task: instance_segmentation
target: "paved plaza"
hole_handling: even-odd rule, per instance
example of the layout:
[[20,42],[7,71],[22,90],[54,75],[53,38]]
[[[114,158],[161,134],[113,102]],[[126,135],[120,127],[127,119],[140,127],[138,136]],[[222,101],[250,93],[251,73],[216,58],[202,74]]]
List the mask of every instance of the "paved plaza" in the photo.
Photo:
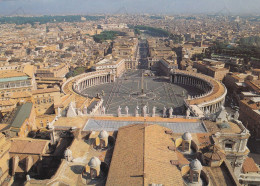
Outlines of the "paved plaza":
[[153,107],[156,106],[156,114],[162,115],[164,106],[168,109],[172,106],[174,115],[184,115],[184,100],[188,95],[194,95],[202,93],[198,90],[188,86],[181,86],[170,83],[169,78],[161,76],[144,76],[142,82],[142,70],[132,70],[125,73],[122,77],[111,83],[99,85],[88,88],[83,91],[83,93],[95,97],[98,93],[104,100],[104,104],[103,104],[106,108],[106,114],[116,114],[119,106],[123,109],[121,111],[124,115],[126,105],[129,109],[129,114],[132,115],[135,113],[135,109],[138,105],[140,115],[142,109],[145,104],[148,108],[147,110],[149,115],[151,115]]

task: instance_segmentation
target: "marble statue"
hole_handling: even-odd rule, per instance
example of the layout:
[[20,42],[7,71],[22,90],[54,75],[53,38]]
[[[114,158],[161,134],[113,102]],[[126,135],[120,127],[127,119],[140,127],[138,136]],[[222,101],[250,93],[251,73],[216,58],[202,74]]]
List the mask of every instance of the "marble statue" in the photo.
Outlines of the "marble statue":
[[156,113],[156,108],[157,107],[153,106],[152,113],[152,117],[155,117]]
[[166,117],[166,112],[167,110],[165,106],[163,109],[163,117]]
[[51,141],[50,141],[53,146],[56,142],[57,140],[54,129],[54,127],[50,134],[50,137]]
[[210,118],[210,113],[208,109],[206,108],[205,112],[205,116],[206,118]]
[[106,111],[106,109],[103,105],[101,109],[101,114],[105,115]]
[[51,122],[55,123],[53,122],[58,121],[59,117],[58,119],[58,116],[55,116],[54,120]]
[[139,115],[138,111],[139,109],[138,105],[135,109],[135,116],[138,117]]
[[81,110],[79,108],[78,110],[78,116],[83,116],[83,114]]
[[125,108],[126,116],[128,116],[129,109],[127,105]]
[[234,115],[234,120],[238,120],[239,116],[239,111],[237,109]]
[[68,148],[67,148],[64,153],[64,157],[66,161],[71,162],[72,162],[73,158],[72,155],[72,151]]
[[47,122],[47,128],[51,130],[54,129],[53,123],[51,122]]
[[118,113],[118,117],[122,116],[121,115],[121,107],[119,106],[117,111]]
[[173,110],[172,106],[169,110],[169,118],[172,118],[173,114],[172,116],[173,112]]
[[143,108],[143,116],[146,117],[147,115],[147,108],[146,104]]
[[188,108],[186,112],[186,116],[189,117],[190,115],[190,109]]
[[87,115],[87,107],[85,105],[83,109],[83,114],[86,115]]
[[31,180],[30,175],[27,174],[26,176],[26,180],[29,181]]
[[61,117],[61,108],[58,107],[57,111],[58,110],[57,116],[60,117]]

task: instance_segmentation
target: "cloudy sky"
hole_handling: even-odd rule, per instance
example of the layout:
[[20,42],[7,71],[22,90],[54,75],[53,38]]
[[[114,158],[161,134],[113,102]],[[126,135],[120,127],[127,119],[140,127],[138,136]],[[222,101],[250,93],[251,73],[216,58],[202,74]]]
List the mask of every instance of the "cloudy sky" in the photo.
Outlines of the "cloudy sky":
[[125,9],[129,13],[154,13],[167,14],[190,13],[216,13],[222,10],[227,13],[238,14],[260,14],[260,0],[0,0],[0,15],[22,14],[22,13],[35,15],[36,14],[40,15],[45,14],[80,14],[103,13],[123,13]]

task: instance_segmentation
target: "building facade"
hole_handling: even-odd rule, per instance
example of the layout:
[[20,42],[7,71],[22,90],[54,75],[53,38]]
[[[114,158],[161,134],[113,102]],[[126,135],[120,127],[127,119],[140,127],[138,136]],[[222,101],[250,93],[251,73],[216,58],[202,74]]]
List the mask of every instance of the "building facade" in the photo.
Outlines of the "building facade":
[[2,71],[0,77],[0,88],[1,98],[3,98],[7,96],[6,94],[8,94],[12,92],[22,92],[29,91],[29,92],[35,89],[35,83],[33,79],[31,77],[24,73],[16,71]]

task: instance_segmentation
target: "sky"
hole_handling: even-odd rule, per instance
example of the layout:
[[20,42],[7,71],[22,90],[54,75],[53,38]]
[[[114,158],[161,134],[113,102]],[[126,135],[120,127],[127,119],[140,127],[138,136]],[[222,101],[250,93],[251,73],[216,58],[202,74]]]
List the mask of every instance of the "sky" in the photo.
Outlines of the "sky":
[[221,12],[233,14],[260,14],[260,0],[0,0],[0,15],[13,15],[20,14],[33,15],[66,14],[98,14],[103,13],[108,14],[124,13],[126,12],[132,14],[142,13],[159,14],[177,14],[186,13],[190,14],[197,13],[216,13]]

